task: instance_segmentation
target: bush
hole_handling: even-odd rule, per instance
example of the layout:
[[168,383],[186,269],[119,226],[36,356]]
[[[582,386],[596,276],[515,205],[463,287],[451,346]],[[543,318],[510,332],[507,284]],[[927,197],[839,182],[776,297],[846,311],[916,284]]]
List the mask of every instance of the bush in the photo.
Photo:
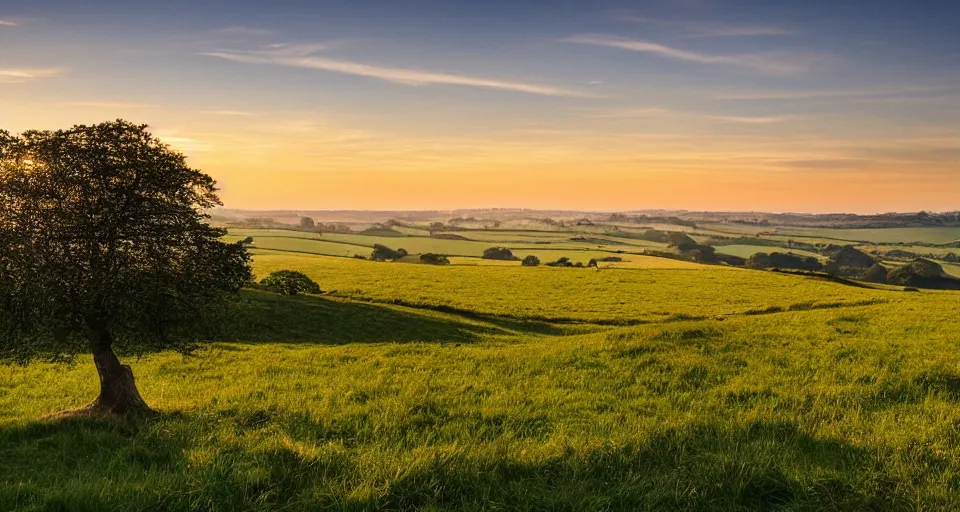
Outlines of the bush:
[[301,217],[299,223],[299,227],[306,229],[312,229],[316,226],[314,220],[310,217]]
[[502,247],[492,247],[485,250],[482,257],[484,259],[511,261],[517,260],[517,259],[508,248]]
[[693,250],[698,248],[697,242],[685,233],[681,232],[671,232],[668,236],[670,246],[676,248],[681,251]]
[[570,261],[568,257],[560,257],[557,261],[546,263],[547,266],[554,267],[571,267],[574,265]]
[[403,258],[408,254],[406,250],[402,248],[395,251],[388,247],[381,244],[375,244],[371,254],[370,259],[376,261],[392,261]]
[[622,257],[612,256],[607,256],[609,257],[604,257],[598,260],[598,261],[603,262],[622,262],[623,258]]
[[527,255],[522,261],[520,265],[530,267],[535,267],[540,265],[540,259],[533,255]]
[[598,267],[598,264],[597,259],[590,259],[587,265],[587,267]]
[[254,243],[254,239],[252,236],[248,236],[242,240],[241,244],[245,246],[250,245]]
[[320,294],[321,290],[318,284],[301,272],[288,270],[280,270],[272,273],[261,281],[260,284],[267,289],[283,295],[296,295],[300,293]]
[[770,254],[764,253],[757,253],[753,255],[747,260],[746,265],[753,268],[763,269],[768,268],[791,269],[817,271],[823,269],[823,265],[815,257],[804,257],[788,253],[781,253],[775,252]]
[[422,263],[436,265],[449,265],[450,261],[448,259],[445,255],[430,253],[425,253],[420,256],[420,260]]

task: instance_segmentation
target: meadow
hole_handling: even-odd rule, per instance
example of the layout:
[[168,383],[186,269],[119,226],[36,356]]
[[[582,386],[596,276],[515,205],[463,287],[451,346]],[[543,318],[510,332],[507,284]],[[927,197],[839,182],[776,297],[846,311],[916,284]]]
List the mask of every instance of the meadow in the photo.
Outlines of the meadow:
[[[96,373],[88,356],[73,362],[0,367],[0,510],[951,510],[960,508],[960,335],[960,292],[855,286],[810,276],[716,266],[623,253],[624,261],[599,268],[532,268],[463,254],[447,266],[379,262],[309,253],[321,245],[368,248],[356,235],[321,237],[242,231],[230,235],[255,237],[253,269],[260,278],[279,268],[301,270],[322,286],[321,295],[286,297],[259,290],[245,290],[212,342],[188,356],[166,351],[128,357],[144,398],[162,414],[143,423],[50,415],[86,404],[96,393]],[[539,239],[537,255],[618,254],[583,246],[555,233]],[[510,232],[495,241],[525,250],[526,238]],[[270,249],[265,242],[280,238],[291,246]],[[412,240],[466,243],[409,236],[394,248]]]

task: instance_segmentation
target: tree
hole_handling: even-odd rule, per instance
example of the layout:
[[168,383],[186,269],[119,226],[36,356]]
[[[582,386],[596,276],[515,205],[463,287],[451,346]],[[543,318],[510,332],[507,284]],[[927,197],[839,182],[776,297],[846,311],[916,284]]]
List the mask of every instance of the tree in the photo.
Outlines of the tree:
[[449,265],[450,263],[449,259],[445,255],[432,253],[425,253],[420,256],[420,261],[426,264],[441,265]]
[[263,279],[260,284],[264,287],[277,293],[284,295],[297,295],[301,293],[319,294],[321,291],[319,285],[306,275],[298,271],[284,270],[279,270],[271,273],[268,277]]
[[299,225],[301,228],[308,229],[313,229],[315,225],[314,220],[310,217],[305,216],[300,218]]
[[531,267],[539,266],[540,262],[539,258],[534,255],[528,255],[522,260],[521,265]]
[[381,244],[374,244],[370,259],[374,261],[381,261],[379,262],[397,260],[407,256],[408,254],[405,249],[401,248],[395,251],[388,247]]
[[491,247],[483,251],[482,259],[487,259],[511,261],[518,259],[512,254],[510,249],[503,247]]
[[137,414],[151,411],[138,392],[130,366],[122,365],[113,348],[129,352],[158,347],[182,349],[201,338],[196,326],[208,324],[230,293],[237,291],[251,279],[247,253],[242,244],[221,241],[227,231],[209,226],[206,210],[220,204],[213,178],[186,165],[185,157],[153,137],[144,126],[117,121],[56,131],[28,131],[16,136],[0,131],[0,357],[26,363],[37,357],[68,357],[84,351],[92,352],[100,381],[100,396],[83,411],[98,414]]

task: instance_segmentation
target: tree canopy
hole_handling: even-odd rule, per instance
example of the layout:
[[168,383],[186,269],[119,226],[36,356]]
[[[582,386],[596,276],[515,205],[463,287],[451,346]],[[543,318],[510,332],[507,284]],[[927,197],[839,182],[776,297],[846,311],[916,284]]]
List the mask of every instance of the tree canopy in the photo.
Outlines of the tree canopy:
[[247,253],[241,243],[223,243],[224,230],[209,226],[206,210],[220,204],[213,178],[187,165],[184,157],[153,136],[145,126],[118,121],[54,131],[28,131],[16,136],[0,130],[0,357],[25,362],[34,357],[68,356],[84,351],[93,352],[101,382],[101,396],[92,406],[116,413],[143,407],[128,367],[120,365],[112,349],[116,343],[127,352],[152,347],[179,347],[200,337],[196,326],[205,324],[229,292],[235,292],[251,279]]

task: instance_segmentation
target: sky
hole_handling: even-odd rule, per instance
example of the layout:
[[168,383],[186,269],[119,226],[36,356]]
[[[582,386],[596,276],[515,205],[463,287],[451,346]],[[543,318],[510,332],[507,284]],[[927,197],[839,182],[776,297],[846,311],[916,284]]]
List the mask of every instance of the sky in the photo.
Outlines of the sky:
[[955,0],[786,0],[468,0],[286,0],[262,1],[0,0],[0,130],[54,129],[121,118],[149,125],[154,133],[218,181],[226,207],[250,209],[388,209],[523,208],[616,211],[650,209],[799,212],[951,211],[960,209],[960,6]]

